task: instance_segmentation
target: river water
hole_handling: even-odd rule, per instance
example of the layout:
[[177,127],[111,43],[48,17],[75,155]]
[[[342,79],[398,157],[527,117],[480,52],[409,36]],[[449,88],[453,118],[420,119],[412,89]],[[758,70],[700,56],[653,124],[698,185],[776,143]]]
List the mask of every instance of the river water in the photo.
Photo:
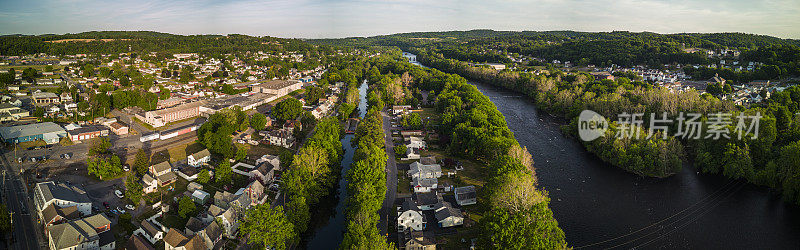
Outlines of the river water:
[[[343,238],[344,227],[346,226],[345,215],[345,206],[347,194],[347,182],[345,176],[351,165],[355,148],[350,144],[353,134],[347,134],[340,140],[344,149],[344,155],[341,163],[342,169],[336,192],[328,197],[322,199],[319,205],[311,208],[311,216],[316,219],[312,222],[313,226],[308,229],[313,232],[304,236],[302,244],[308,249],[336,249],[341,242]],[[359,117],[363,119],[367,109],[366,94],[368,86],[365,81],[359,87],[360,100],[358,107],[354,112],[359,112]]]
[[499,108],[520,144],[527,147],[533,157],[540,186],[549,192],[551,200],[550,206],[571,247],[591,249],[599,248],[728,249],[800,249],[800,207],[783,201],[778,195],[766,189],[716,175],[699,175],[694,168],[685,164],[682,172],[664,179],[640,177],[607,164],[587,151],[575,139],[564,137],[560,131],[561,121],[539,111],[531,101],[517,93],[485,84],[471,82]]

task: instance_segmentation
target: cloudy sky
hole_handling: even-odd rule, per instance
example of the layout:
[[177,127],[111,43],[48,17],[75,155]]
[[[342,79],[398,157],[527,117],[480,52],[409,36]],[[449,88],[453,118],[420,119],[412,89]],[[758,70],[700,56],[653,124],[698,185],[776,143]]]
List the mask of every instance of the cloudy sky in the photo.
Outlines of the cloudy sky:
[[180,34],[228,34],[235,33],[261,36],[266,35],[281,37],[322,38],[378,35],[404,32],[482,29],[507,30],[552,30],[607,31],[619,30],[667,33],[692,32],[746,32],[788,38],[800,39],[800,0],[531,0],[527,1],[517,0],[325,0],[316,1],[296,0],[261,1],[251,0],[211,1],[205,0],[27,0],[0,0],[0,34],[18,34],[73,33],[96,30],[148,30]]

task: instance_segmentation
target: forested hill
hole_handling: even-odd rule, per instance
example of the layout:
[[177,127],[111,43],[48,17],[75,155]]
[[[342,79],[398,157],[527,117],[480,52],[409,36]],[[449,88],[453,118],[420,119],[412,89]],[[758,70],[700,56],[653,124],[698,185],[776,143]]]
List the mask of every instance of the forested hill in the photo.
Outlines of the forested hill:
[[236,34],[224,35],[178,35],[148,31],[93,31],[80,33],[57,35],[50,34],[44,35],[10,35],[0,36],[0,55],[26,55],[38,53],[45,53],[53,55],[76,54],[89,52],[93,53],[158,52],[185,53],[189,52],[202,53],[231,53],[244,51],[277,50],[296,51],[311,50],[314,46],[298,39],[286,39],[270,37],[256,37]]

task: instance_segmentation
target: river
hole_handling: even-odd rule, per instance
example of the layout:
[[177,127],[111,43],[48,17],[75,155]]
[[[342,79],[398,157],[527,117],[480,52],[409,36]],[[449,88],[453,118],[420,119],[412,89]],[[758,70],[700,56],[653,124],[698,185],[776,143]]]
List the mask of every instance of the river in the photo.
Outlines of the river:
[[517,93],[485,84],[470,82],[492,101],[505,117],[509,127],[521,145],[526,146],[534,158],[539,185],[550,193],[552,211],[565,233],[569,245],[573,247],[599,248],[734,249],[800,249],[800,207],[784,202],[780,196],[764,188],[719,176],[698,174],[694,168],[685,164],[682,171],[673,176],[661,179],[640,177],[609,165],[588,152],[575,139],[564,137],[560,131],[561,121],[540,112],[530,100]]
[[[351,165],[355,148],[350,144],[353,134],[347,134],[340,140],[344,149],[344,153],[341,164],[342,167],[336,193],[322,199],[319,205],[311,208],[312,219],[314,217],[313,226],[309,228],[310,233],[303,236],[303,240],[302,245],[307,249],[336,249],[343,239],[343,235],[346,224],[345,217],[345,209],[347,193],[347,182],[345,176]],[[366,95],[368,86],[365,80],[359,87],[360,98],[358,108],[354,112],[359,112],[358,115],[362,119],[366,113],[367,107]]]

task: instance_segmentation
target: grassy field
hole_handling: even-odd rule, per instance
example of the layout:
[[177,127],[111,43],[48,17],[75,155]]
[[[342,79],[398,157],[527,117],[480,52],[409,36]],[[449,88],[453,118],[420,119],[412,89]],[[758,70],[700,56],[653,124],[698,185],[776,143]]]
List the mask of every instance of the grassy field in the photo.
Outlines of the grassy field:
[[173,162],[183,160],[187,158],[190,154],[201,151],[204,147],[200,144],[196,142],[189,143],[175,146],[168,149],[168,153],[171,161]]

